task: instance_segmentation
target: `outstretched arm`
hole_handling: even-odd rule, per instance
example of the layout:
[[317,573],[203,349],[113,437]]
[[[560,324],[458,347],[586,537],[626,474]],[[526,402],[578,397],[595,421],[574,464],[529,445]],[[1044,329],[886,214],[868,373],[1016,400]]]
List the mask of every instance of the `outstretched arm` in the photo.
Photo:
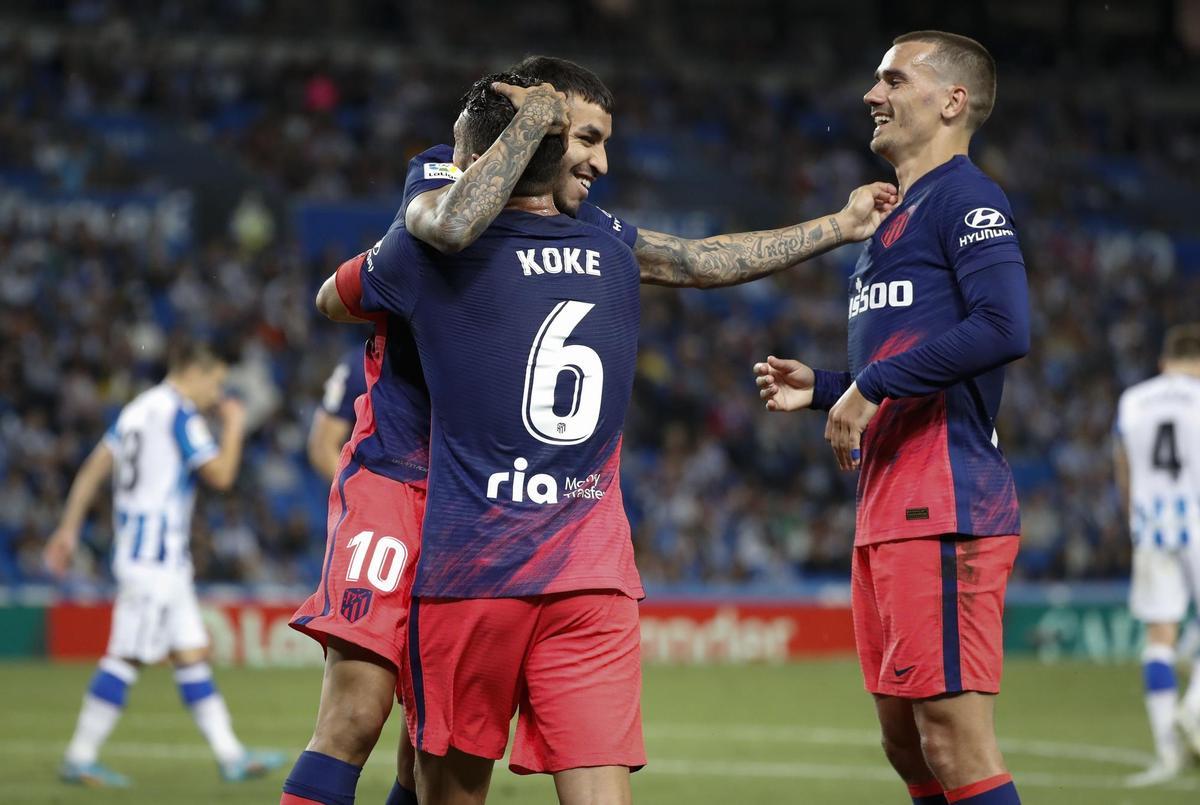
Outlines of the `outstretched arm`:
[[114,464],[113,454],[105,442],[101,441],[88,456],[72,483],[58,527],[51,536],[43,552],[43,559],[48,569],[56,576],[60,576],[66,572],[78,543],[80,532],[87,513],[91,507],[102,484],[110,477]]
[[566,97],[547,82],[526,88],[495,82],[491,88],[509,99],[517,111],[513,119],[494,143],[467,168],[459,179],[445,188],[427,192],[413,199],[405,212],[405,226],[412,235],[443,253],[456,253],[473,243],[494,220],[508,201],[521,175],[544,138],[565,131],[568,122]]
[[667,286],[711,288],[740,284],[786,269],[847,242],[868,239],[882,220],[898,202],[896,187],[886,183],[876,183],[855,189],[844,209],[835,214],[781,229],[714,236],[702,239],[688,239],[641,229],[634,250],[640,266],[642,282]]

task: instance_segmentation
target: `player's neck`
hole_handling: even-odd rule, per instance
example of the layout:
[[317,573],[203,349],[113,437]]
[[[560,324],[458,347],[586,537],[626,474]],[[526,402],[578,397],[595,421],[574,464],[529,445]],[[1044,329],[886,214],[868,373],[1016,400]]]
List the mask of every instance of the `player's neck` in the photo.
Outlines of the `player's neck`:
[[959,155],[967,156],[968,152],[969,139],[956,139],[934,139],[916,152],[895,164],[895,168],[900,197],[904,197],[909,189],[923,176]]
[[522,196],[512,196],[505,206],[505,209],[513,209],[540,215],[551,216],[560,214],[554,202],[552,193],[548,192],[540,195]]
[[1185,375],[1194,378],[1200,378],[1200,362],[1184,361],[1178,362],[1166,362],[1161,367],[1161,373],[1169,375]]
[[178,394],[194,404],[195,400],[187,383],[176,375],[168,374],[164,379],[164,383],[174,390]]

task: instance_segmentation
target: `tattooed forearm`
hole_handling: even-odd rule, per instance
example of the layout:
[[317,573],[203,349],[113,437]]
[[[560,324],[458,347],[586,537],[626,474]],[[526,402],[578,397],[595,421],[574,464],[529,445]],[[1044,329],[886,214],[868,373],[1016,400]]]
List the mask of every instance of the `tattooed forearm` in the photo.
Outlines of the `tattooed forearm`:
[[413,234],[444,251],[458,251],[470,245],[487,229],[506,204],[526,167],[556,118],[556,104],[561,102],[550,94],[540,94],[535,87],[497,140],[439,198],[427,217],[414,228]]
[[[843,242],[841,229],[835,217],[774,230],[725,235],[693,240],[645,230],[640,230],[635,247],[643,282],[652,284],[709,288],[733,285],[750,281],[785,269],[837,246]],[[826,221],[832,231],[831,237],[824,228]]]

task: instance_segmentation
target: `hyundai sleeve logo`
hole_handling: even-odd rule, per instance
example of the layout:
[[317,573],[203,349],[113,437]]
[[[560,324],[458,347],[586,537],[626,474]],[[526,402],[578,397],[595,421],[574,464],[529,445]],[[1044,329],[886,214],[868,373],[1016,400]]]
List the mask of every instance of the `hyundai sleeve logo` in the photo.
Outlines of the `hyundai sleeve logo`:
[[964,221],[967,225],[973,228],[980,229],[1000,227],[1006,225],[1006,217],[1000,212],[992,208],[982,207],[971,210],[966,214]]

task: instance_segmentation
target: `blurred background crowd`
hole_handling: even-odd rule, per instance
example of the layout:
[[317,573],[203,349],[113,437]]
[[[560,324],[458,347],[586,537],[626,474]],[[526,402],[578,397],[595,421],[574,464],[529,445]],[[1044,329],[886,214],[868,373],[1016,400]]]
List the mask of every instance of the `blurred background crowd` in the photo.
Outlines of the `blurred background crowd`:
[[[0,584],[44,581],[38,552],[55,523],[74,472],[124,402],[161,376],[164,345],[181,332],[233,339],[242,349],[233,384],[248,401],[254,428],[235,493],[202,497],[192,537],[198,576],[204,580],[309,585],[320,575],[327,487],[306,464],[304,439],[324,382],[345,349],[367,333],[319,320],[311,304],[317,286],[340,262],[378,239],[395,211],[409,158],[448,137],[457,99],[474,78],[535,52],[566,56],[595,69],[617,95],[609,172],[591,198],[637,226],[689,236],[785,225],[835,211],[858,183],[893,177],[867,147],[872,126],[861,98],[891,37],[915,26],[885,2],[825,3],[741,0],[735,32],[717,1],[566,0],[515,6],[453,0],[330,4],[313,0],[13,0],[0,16]],[[928,23],[981,38],[1001,64],[998,104],[972,155],[1008,191],[1029,270],[1035,325],[1031,354],[1010,369],[998,430],[1021,489],[1024,539],[1017,575],[1029,579],[1108,579],[1128,572],[1128,538],[1116,504],[1109,459],[1113,411],[1120,389],[1154,373],[1163,328],[1200,312],[1200,246],[1193,193],[1200,170],[1200,4],[1184,0],[1114,4],[1079,0],[929,3]],[[827,368],[845,366],[846,278],[860,247],[848,246],[773,278],[721,291],[645,290],[639,371],[623,455],[623,484],[643,575],[655,584],[788,584],[807,579],[845,579],[852,544],[854,476],[837,472],[817,414],[769,415],[760,406],[749,367],[771,351]],[[106,502],[89,524],[79,581],[104,580],[111,531]]]

